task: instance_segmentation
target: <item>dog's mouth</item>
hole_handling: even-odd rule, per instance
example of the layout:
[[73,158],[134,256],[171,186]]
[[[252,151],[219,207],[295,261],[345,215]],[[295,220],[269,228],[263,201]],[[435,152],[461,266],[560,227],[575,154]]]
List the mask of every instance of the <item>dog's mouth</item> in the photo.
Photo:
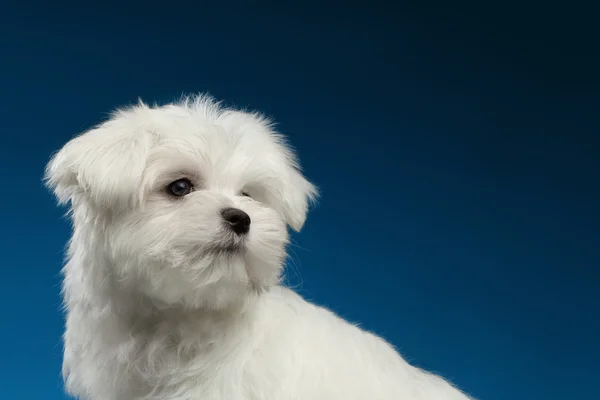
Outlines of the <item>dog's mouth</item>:
[[205,252],[220,256],[227,256],[240,255],[246,250],[245,241],[243,237],[233,236],[227,236],[229,237],[219,238],[221,239],[210,243],[205,247]]

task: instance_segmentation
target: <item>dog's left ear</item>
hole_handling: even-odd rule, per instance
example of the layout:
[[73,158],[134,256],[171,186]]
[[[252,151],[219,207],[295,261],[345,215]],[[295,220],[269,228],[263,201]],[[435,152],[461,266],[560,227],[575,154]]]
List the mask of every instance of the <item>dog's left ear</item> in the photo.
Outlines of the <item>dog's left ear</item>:
[[305,222],[310,205],[314,203],[318,197],[318,191],[317,187],[307,180],[298,168],[291,167],[285,187],[282,194],[283,205],[284,205],[283,211],[286,221],[291,228],[297,232],[301,230]]

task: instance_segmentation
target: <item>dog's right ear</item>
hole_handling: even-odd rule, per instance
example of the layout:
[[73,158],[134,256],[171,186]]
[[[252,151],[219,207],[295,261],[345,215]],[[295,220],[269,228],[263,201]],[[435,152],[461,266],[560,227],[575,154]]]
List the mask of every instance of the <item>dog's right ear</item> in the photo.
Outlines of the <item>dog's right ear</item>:
[[139,186],[151,144],[149,135],[128,128],[132,127],[117,123],[113,119],[71,140],[59,151],[52,157],[45,170],[45,183],[53,192],[61,205],[79,198],[84,197],[93,203],[100,206],[107,205],[114,207],[120,205],[128,205],[139,196]]

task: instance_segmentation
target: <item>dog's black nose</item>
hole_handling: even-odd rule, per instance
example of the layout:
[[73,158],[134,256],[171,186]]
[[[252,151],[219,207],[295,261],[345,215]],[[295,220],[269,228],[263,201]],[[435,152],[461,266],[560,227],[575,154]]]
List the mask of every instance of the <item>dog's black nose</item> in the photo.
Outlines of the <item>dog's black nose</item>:
[[221,211],[222,216],[234,232],[238,234],[245,234],[249,232],[251,221],[250,216],[242,210],[235,208],[226,208]]

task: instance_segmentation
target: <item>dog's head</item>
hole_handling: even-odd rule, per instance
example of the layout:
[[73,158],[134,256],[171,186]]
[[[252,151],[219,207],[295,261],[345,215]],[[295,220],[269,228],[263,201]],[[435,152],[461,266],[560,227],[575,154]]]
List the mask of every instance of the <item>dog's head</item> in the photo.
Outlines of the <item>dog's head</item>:
[[266,119],[256,114],[222,108],[208,98],[201,97],[168,106],[152,107],[142,104],[116,112],[108,121],[68,142],[51,160],[46,170],[46,181],[61,203],[70,203],[74,224],[73,246],[81,246],[96,259],[114,269],[111,273],[121,284],[166,304],[180,304],[192,307],[222,307],[239,298],[269,287],[278,281],[285,258],[288,240],[287,225],[297,231],[303,227],[309,204],[317,195],[316,188],[302,176],[294,154]]

